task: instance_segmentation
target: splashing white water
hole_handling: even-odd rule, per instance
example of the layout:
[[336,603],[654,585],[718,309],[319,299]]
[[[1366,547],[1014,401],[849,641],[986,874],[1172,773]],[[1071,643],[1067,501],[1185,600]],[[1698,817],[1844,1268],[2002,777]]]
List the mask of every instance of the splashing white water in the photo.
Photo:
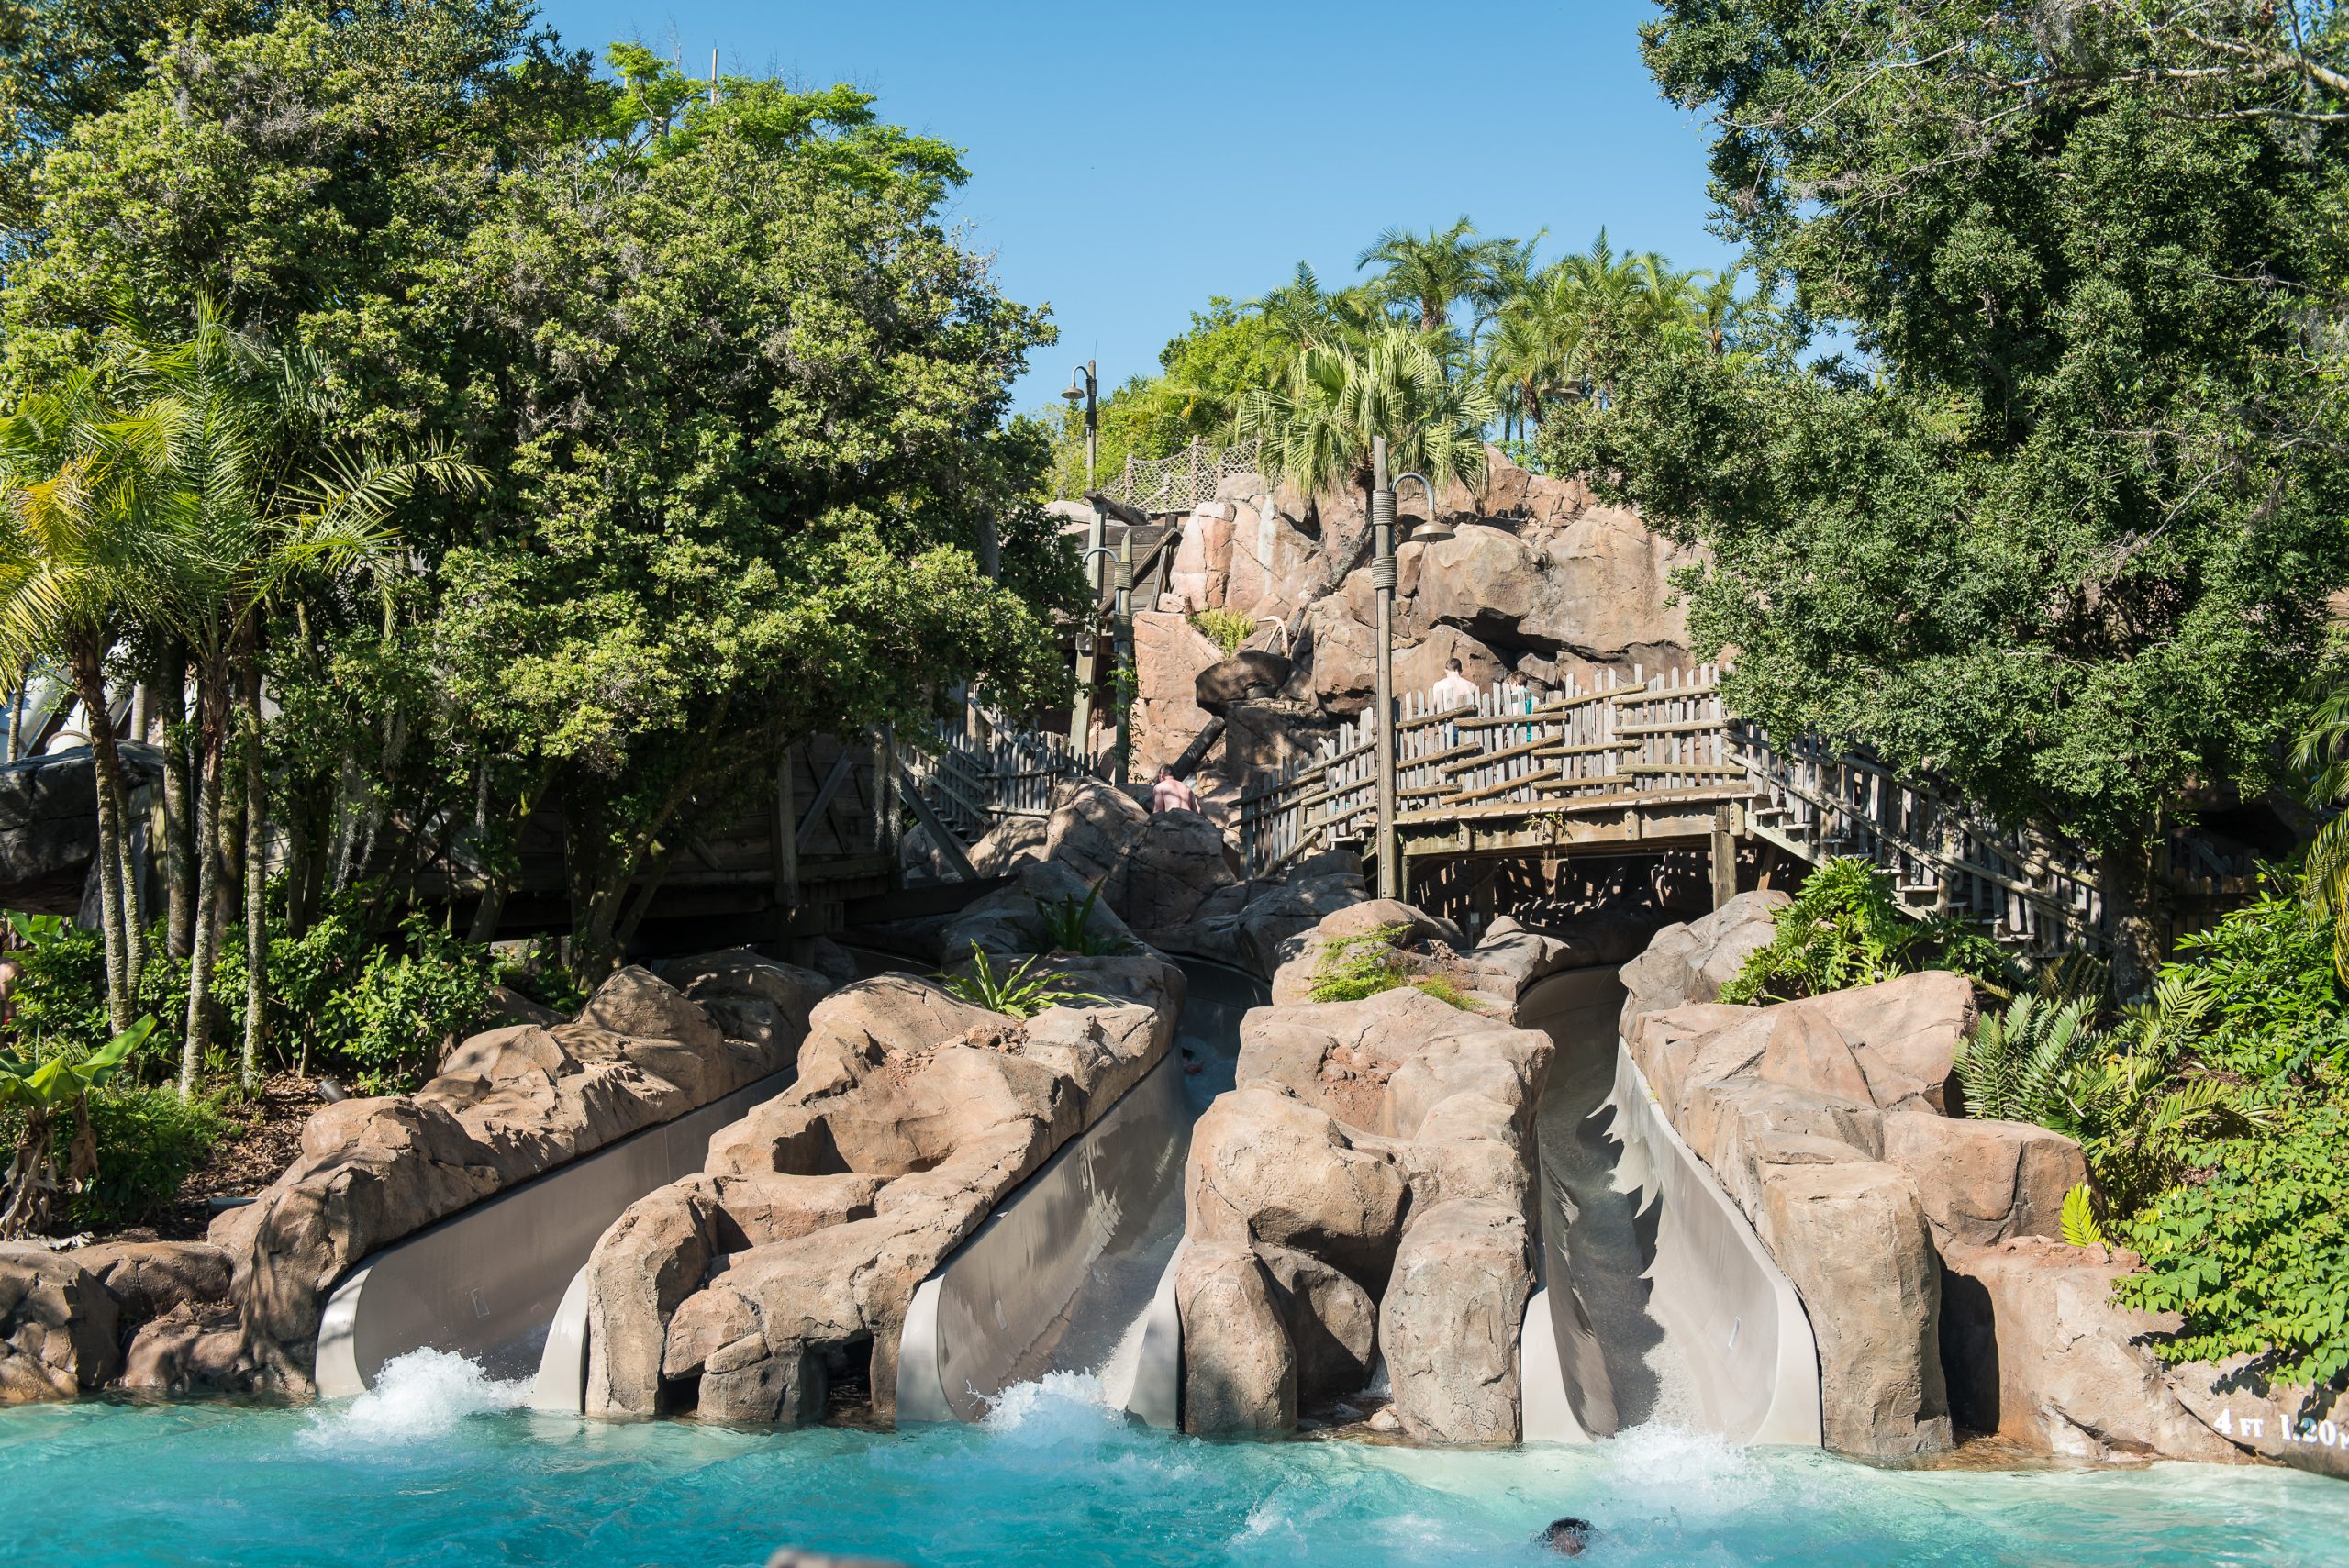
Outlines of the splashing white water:
[[1052,1442],[1071,1436],[1097,1435],[1112,1414],[1099,1375],[1053,1371],[1035,1381],[1013,1385],[993,1398],[981,1425],[993,1433]]
[[373,1387],[341,1406],[320,1411],[306,1435],[316,1441],[364,1444],[409,1442],[448,1434],[468,1415],[518,1409],[525,1404],[530,1388],[529,1379],[501,1381],[491,1378],[480,1364],[456,1352],[425,1348],[394,1358],[380,1369]]
[[1627,1429],[1605,1444],[1605,1452],[1620,1485],[1629,1491],[1652,1495],[1679,1512],[1705,1515],[1742,1511],[1760,1505],[1775,1486],[1770,1473],[1752,1451],[1718,1436],[1657,1423]]

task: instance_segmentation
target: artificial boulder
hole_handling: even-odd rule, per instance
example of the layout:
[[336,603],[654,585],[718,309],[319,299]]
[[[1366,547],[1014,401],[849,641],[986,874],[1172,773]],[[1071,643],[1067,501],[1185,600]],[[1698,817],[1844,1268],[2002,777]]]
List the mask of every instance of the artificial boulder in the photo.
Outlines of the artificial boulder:
[[1505,1443],[1519,1440],[1521,1410],[1519,1346],[1525,1306],[1532,1292],[1532,1266],[1526,1218],[1521,1212],[1501,1204],[1468,1200],[1442,1203],[1414,1216],[1403,1239],[1379,1313],[1379,1341],[1393,1391],[1393,1407],[1406,1434],[1425,1442]]
[[80,1392],[94,1390],[114,1374],[118,1364],[117,1305],[101,1282],[71,1255],[36,1245],[0,1245],[0,1406],[72,1398]]
[[1792,901],[1786,893],[1766,889],[1740,894],[1698,920],[1660,929],[1637,959],[1624,965],[1620,977],[1628,994],[1622,1015],[1624,1036],[1631,1035],[1633,1022],[1642,1015],[1716,1000],[1722,987],[1735,977],[1751,953],[1766,945],[1775,934],[1775,914]]
[[1298,1398],[1298,1364],[1270,1276],[1256,1253],[1245,1245],[1187,1240],[1176,1271],[1175,1297],[1185,1336],[1183,1422],[1186,1432],[1218,1435],[1285,1432],[1295,1426]]

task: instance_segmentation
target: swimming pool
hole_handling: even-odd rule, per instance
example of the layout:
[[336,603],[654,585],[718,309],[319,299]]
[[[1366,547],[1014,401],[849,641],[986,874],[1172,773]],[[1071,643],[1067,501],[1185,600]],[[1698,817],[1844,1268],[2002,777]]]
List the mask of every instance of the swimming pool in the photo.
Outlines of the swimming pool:
[[921,1565],[1019,1563],[1440,1564],[1556,1562],[1527,1543],[1535,1527],[1568,1512],[1598,1524],[1592,1562],[1741,1564],[2250,1564],[2276,1568],[2349,1562],[2349,1487],[2283,1471],[2163,1465],[2142,1471],[1885,1472],[1801,1451],[1743,1451],[1672,1432],[1640,1429],[1596,1448],[1442,1452],[1334,1441],[1211,1443],[1130,1426],[1097,1405],[1087,1380],[1063,1376],[1012,1390],[985,1424],[883,1433],[829,1427],[782,1433],[718,1429],[690,1422],[598,1423],[519,1411],[520,1385],[498,1385],[459,1359],[427,1351],[395,1363],[377,1390],[354,1401],[308,1407],[81,1403],[0,1412],[0,1551],[12,1563],[480,1565],[759,1564],[777,1544],[885,1555]]

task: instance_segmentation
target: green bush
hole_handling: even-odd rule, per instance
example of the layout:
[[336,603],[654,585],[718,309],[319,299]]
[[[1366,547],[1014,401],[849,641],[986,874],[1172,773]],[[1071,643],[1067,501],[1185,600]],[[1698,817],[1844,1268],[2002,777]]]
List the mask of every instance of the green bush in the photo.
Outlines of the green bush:
[[2340,1070],[2349,1047],[2349,1013],[2344,1013],[2343,994],[2332,964],[2332,934],[2326,923],[2312,916],[2288,873],[2265,867],[2263,895],[2203,932],[2180,940],[2176,970],[2191,969],[2209,997],[2208,1036],[2199,1052],[2212,1067],[2250,1079],[2302,1074],[2315,1068]]
[[2141,1253],[2146,1270],[2116,1282],[2117,1297],[2131,1306],[2184,1315],[2183,1330],[2155,1346],[2166,1361],[2217,1360],[2243,1351],[2263,1357],[2262,1373],[2278,1383],[2331,1383],[2349,1372],[2349,1223],[2341,1160],[2349,1134],[2349,1111],[2336,1099],[2294,1106],[2266,1136],[2198,1141],[2185,1151],[2195,1176],[2160,1194],[2148,1207],[2117,1228],[2119,1240]]
[[1846,857],[1828,861],[1812,872],[1790,904],[1776,912],[1772,941],[1752,954],[1720,995],[1724,1003],[1760,1005],[1872,984],[1921,970],[1949,969],[2005,988],[2015,979],[2011,962],[1987,937],[1954,920],[1921,921],[1902,911],[1889,879],[1863,859]]
[[1481,1011],[1475,1001],[1449,975],[1431,970],[1402,949],[1411,933],[1408,925],[1392,924],[1339,940],[1325,946],[1309,982],[1308,997],[1317,1003],[1359,1000],[1403,986],[1410,986],[1462,1010]]
[[171,1204],[189,1174],[198,1168],[224,1129],[219,1110],[207,1099],[183,1100],[174,1088],[138,1087],[93,1093],[86,1105],[96,1145],[97,1174],[72,1202],[74,1224],[91,1229],[148,1221]]
[[1219,647],[1227,658],[1236,655],[1254,628],[1254,620],[1243,612],[1225,607],[1211,607],[1188,617],[1191,625]]
[[494,979],[495,959],[489,949],[462,941],[418,915],[402,923],[403,951],[382,946],[368,952],[356,980],[328,997],[320,1012],[328,1051],[358,1071],[358,1085],[367,1093],[395,1091],[415,1086],[435,1072],[444,1045],[478,1018]]

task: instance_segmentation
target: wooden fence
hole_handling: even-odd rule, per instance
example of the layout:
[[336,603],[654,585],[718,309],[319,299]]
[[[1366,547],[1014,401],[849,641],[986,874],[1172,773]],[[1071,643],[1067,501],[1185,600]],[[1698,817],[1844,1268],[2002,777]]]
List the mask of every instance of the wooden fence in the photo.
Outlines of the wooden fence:
[[[1594,853],[1642,834],[1593,830],[1610,817],[1651,817],[1684,833],[1693,815],[1727,808],[1730,830],[1813,862],[1857,855],[1889,874],[1904,906],[1920,917],[1954,916],[1983,925],[2001,941],[2037,956],[2110,946],[2094,859],[2035,828],[1995,827],[1943,787],[1902,780],[1873,758],[1803,739],[1781,747],[1722,706],[1717,665],[1620,678],[1610,672],[1592,685],[1530,696],[1496,687],[1452,711],[1435,712],[1426,694],[1406,695],[1397,724],[1397,829],[1424,842],[1431,828],[1462,827],[1464,847],[1480,828],[1538,825],[1541,841],[1570,850],[1580,837]],[[1376,757],[1369,714],[1303,762],[1242,792],[1241,845],[1250,876],[1270,876],[1317,851],[1375,838]],[[2180,929],[2252,884],[2248,857],[2228,858],[2202,840],[2186,840],[2157,867]]]
[[972,842],[1008,817],[1049,817],[1053,791],[1061,782],[1088,771],[1063,737],[1045,732],[1017,731],[996,725],[985,737],[973,737],[961,721],[942,719],[934,723],[930,746],[907,752],[906,768],[926,800],[963,840]]
[[1216,448],[1195,439],[1186,450],[1164,459],[1141,460],[1129,454],[1123,471],[1105,487],[1104,494],[1141,512],[1152,514],[1186,513],[1201,503],[1214,499],[1224,478],[1257,471],[1259,444],[1255,439]]

